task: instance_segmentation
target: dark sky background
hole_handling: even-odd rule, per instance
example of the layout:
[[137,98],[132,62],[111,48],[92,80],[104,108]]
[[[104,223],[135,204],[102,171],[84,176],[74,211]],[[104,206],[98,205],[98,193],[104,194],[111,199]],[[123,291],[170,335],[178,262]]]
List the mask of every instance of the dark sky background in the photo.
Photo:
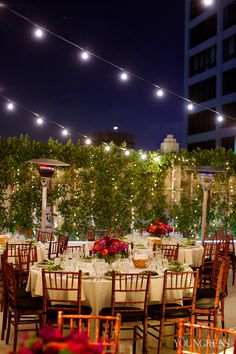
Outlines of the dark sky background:
[[[152,150],[159,149],[161,143],[168,133],[173,133],[181,144],[183,139],[183,117],[184,105],[183,101],[169,94],[160,99],[154,96],[154,87],[132,77],[128,82],[121,82],[118,77],[119,71],[93,57],[86,63],[80,60],[78,50],[48,34],[40,41],[33,38],[32,31],[33,27],[22,19],[4,9],[0,9],[0,93],[36,112],[82,134],[88,135],[92,132],[112,130],[115,124],[122,131],[134,134],[137,148]],[[113,0],[59,1],[14,0],[6,3],[11,8],[30,18],[35,22],[72,41],[92,52],[150,81],[179,94],[183,95],[184,20],[184,0],[166,0],[144,1],[135,0],[117,1]],[[32,116],[19,108],[14,112],[7,112],[4,105],[5,101],[0,98],[0,135],[4,137],[26,134],[35,139],[46,140],[51,137],[62,140],[60,130],[47,122],[42,128],[36,125]],[[73,133],[72,138],[77,140],[78,136]]]

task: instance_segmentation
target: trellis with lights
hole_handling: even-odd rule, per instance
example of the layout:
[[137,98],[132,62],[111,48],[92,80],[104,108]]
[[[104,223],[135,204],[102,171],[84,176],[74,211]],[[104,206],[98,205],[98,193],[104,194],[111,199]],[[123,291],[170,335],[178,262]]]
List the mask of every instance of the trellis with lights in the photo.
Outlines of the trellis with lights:
[[[103,62],[112,67],[119,72],[119,77],[121,81],[125,82],[132,78],[140,80],[153,87],[155,91],[155,95],[159,98],[163,98],[167,94],[172,95],[180,99],[185,103],[188,110],[192,111],[196,107],[205,108],[203,109],[208,110],[216,114],[216,120],[220,123],[224,121],[224,117],[232,120],[236,120],[233,116],[224,114],[197,102],[193,102],[188,98],[181,95],[148,80],[143,77],[132,72],[126,70],[122,67],[110,61],[105,58],[100,56],[93,52],[89,51],[85,49],[81,46],[54,32],[44,27],[39,25],[29,18],[18,12],[14,10],[1,2],[0,6],[1,10],[5,10],[4,9],[26,21],[33,27],[33,32],[36,39],[41,40],[45,39],[46,35],[47,34],[64,42],[76,48],[79,52],[79,56],[83,62],[89,62],[89,59],[92,57]],[[37,125],[43,125],[44,122],[47,121],[61,128],[62,135],[66,137],[70,135],[72,131],[71,131],[57,122],[44,117],[43,117],[22,105],[15,102],[9,98],[3,95],[0,95],[7,102],[6,106],[9,111],[13,111],[18,106],[24,109],[34,116],[35,116]],[[77,134],[85,139],[85,144],[90,145],[92,142],[88,136],[74,131]],[[202,0],[203,5],[208,7],[214,5],[214,0]],[[126,152],[127,156],[130,152]],[[118,129],[115,126],[114,129]],[[110,149],[107,146],[106,149]]]
[[[208,224],[211,230],[222,226],[231,232],[236,232],[236,197],[235,193],[236,181],[235,177],[236,161],[233,151],[225,151],[222,147],[209,151],[198,150],[191,152],[184,150],[179,153],[169,153],[161,155],[157,152],[150,152],[146,154],[146,159],[140,159],[141,151],[129,150],[129,158],[113,144],[109,144],[110,151],[106,151],[102,146],[86,146],[79,143],[74,144],[69,140],[65,145],[51,139],[47,143],[37,142],[23,136],[18,138],[0,139],[1,156],[0,161],[1,172],[0,177],[0,221],[1,229],[14,231],[18,228],[33,229],[40,225],[41,203],[41,191],[40,178],[33,167],[24,163],[30,159],[42,157],[61,160],[71,165],[64,172],[58,171],[52,179],[51,188],[48,192],[48,203],[53,211],[53,224],[59,230],[70,234],[71,239],[79,238],[82,233],[86,233],[91,228],[108,226],[112,228],[120,227],[128,232],[132,228],[144,227],[147,222],[157,218],[164,221],[172,221],[175,229],[190,235],[197,234],[201,227],[201,214],[202,190],[195,174],[191,175],[185,171],[187,167],[210,164],[228,171],[227,176],[216,176],[211,192],[208,215]],[[180,165],[181,189],[176,184],[178,175],[177,170]]]

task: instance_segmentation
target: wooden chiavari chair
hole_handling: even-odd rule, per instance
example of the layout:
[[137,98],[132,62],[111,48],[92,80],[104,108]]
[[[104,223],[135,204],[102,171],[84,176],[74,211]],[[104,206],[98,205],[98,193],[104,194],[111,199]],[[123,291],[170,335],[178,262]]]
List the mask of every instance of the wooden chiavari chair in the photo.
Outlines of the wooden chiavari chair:
[[[150,335],[158,340],[157,353],[159,354],[161,350],[164,333],[164,327],[167,326],[176,326],[182,318],[188,321],[194,322],[194,317],[196,297],[196,293],[198,281],[198,270],[194,271],[180,272],[172,272],[166,271],[164,274],[164,279],[162,300],[162,304],[150,304],[148,307],[148,315],[150,320],[148,326],[148,333]],[[165,334],[165,336],[173,336],[176,334]],[[154,324],[150,322],[155,320]]]
[[[79,315],[65,314],[64,315],[62,311],[58,311],[58,326],[63,334],[64,321],[69,320],[69,327],[70,329],[79,333],[87,333],[90,343],[99,343],[103,348],[104,353],[108,352],[114,354],[118,352],[118,346],[120,329],[121,317],[119,313],[115,316],[103,316],[83,315]],[[95,338],[94,335],[94,330],[95,332]]]

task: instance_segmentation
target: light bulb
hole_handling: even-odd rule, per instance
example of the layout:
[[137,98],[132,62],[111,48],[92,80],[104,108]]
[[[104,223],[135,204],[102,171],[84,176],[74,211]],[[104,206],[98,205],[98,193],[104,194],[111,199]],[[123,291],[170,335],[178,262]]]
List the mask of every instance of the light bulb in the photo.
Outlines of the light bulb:
[[89,54],[85,51],[84,50],[81,54],[81,58],[85,61],[89,59]]
[[214,4],[214,0],[204,0],[202,1],[205,6],[210,6]]
[[163,90],[159,88],[156,92],[156,94],[158,97],[162,97],[164,94]]
[[10,101],[7,105],[7,109],[10,111],[13,111],[15,108],[14,104],[11,102]]
[[224,118],[222,115],[218,115],[217,117],[217,121],[220,122],[221,122],[225,119]]
[[125,155],[128,156],[130,155],[130,151],[129,150],[125,150]]
[[144,160],[147,158],[147,155],[144,153],[141,154],[141,159]]
[[189,111],[190,109],[190,111],[193,110],[193,104],[191,103],[189,103],[187,107]]
[[43,123],[43,118],[39,117],[38,117],[36,121],[38,125],[42,125]]
[[87,138],[85,141],[86,146],[87,145],[90,145],[91,143],[91,139]]
[[126,72],[122,72],[120,75],[121,80],[126,81],[128,78],[128,74]]
[[109,152],[107,151],[110,151],[110,146],[109,145],[105,145],[105,149],[104,147],[105,151]]
[[118,130],[118,126],[114,126],[113,129],[113,130],[117,131]]
[[69,131],[67,129],[63,129],[62,134],[64,136],[68,136],[69,135]]
[[155,160],[158,162],[160,162],[161,158],[161,156],[159,155],[155,157]]
[[34,31],[34,33],[35,37],[40,38],[42,38],[44,35],[44,31],[40,28],[36,28]]

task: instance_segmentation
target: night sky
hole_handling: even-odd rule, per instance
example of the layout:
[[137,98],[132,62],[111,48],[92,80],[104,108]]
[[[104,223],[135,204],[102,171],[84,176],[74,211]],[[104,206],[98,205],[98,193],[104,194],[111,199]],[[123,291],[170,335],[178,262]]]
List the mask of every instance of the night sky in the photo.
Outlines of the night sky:
[[[32,34],[33,26],[1,7],[0,12],[0,93],[35,112],[79,133],[88,135],[92,132],[112,130],[115,125],[119,126],[119,131],[131,133],[135,136],[136,148],[151,150],[159,149],[161,143],[168,133],[173,133],[179,142],[183,142],[183,121],[184,101],[168,94],[160,99],[154,95],[154,87],[134,78],[130,78],[129,82],[120,82],[119,71],[93,57],[87,62],[81,62],[79,50],[48,34],[43,40],[36,40]],[[184,22],[184,0],[126,1],[103,0],[69,1],[13,1],[5,3],[10,7],[28,17],[34,22],[41,25],[121,67],[171,91],[183,95]],[[18,107],[14,112],[6,112],[4,100],[0,98],[0,116],[1,122],[0,135],[4,137],[27,134],[32,138],[46,141],[50,137],[64,141],[58,128],[48,122],[39,128],[30,114],[25,112]],[[76,141],[79,136],[73,133],[71,138]]]

